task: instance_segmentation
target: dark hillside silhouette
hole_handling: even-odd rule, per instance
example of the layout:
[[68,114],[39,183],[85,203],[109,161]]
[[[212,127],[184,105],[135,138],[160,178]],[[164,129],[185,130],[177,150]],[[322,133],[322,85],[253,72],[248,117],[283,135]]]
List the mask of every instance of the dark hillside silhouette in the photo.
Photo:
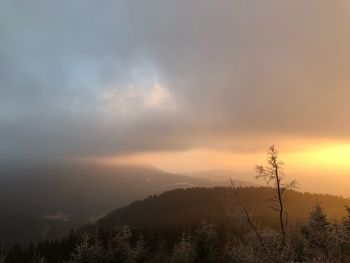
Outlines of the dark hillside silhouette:
[[62,237],[68,233],[70,229],[79,227],[96,220],[116,208],[130,204],[132,201],[144,198],[152,194],[159,193],[176,188],[182,188],[198,186],[214,186],[219,184],[206,179],[194,178],[165,172],[150,166],[133,165],[106,166],[93,164],[75,163],[56,163],[45,165],[19,165],[10,167],[5,165],[0,167],[0,210],[1,214],[0,221],[0,240],[10,245],[20,241],[24,243],[41,239]]
[[[10,250],[7,259],[6,263],[26,263],[38,254],[47,259],[49,263],[60,263],[64,259],[71,263],[96,262],[110,263],[116,258],[124,258],[120,262],[165,263],[186,262],[190,263],[205,262],[211,263],[256,262],[283,262],[287,259],[293,258],[298,260],[318,257],[325,258],[334,257],[337,261],[326,262],[346,262],[347,252],[347,247],[342,238],[350,234],[347,229],[349,216],[346,206],[350,206],[350,201],[343,198],[329,195],[302,193],[290,190],[286,191],[286,207],[293,221],[284,250],[276,250],[279,240],[279,218],[267,205],[267,201],[275,192],[274,188],[259,187],[237,188],[237,192],[251,214],[267,247],[268,255],[260,250],[257,242],[240,213],[240,208],[232,194],[232,189],[228,187],[217,187],[215,188],[196,188],[172,190],[158,195],[151,196],[141,201],[134,202],[128,206],[116,210],[93,224],[80,229],[63,240],[57,241],[42,241],[36,245],[24,248],[17,246]],[[336,217],[340,223],[344,217],[344,225],[335,222]],[[339,257],[343,257],[345,261],[339,261]],[[92,261],[83,261],[88,257]],[[339,251],[337,247],[345,249]],[[255,260],[248,260],[251,256]],[[249,246],[249,250],[244,249]]]
[[[180,189],[173,190],[159,195],[154,195],[147,198],[142,201],[136,201],[126,207],[118,209],[98,221],[94,224],[83,229],[92,231],[96,228],[110,229],[117,225],[126,225],[154,233],[159,232],[176,230],[180,232],[186,229],[190,229],[197,225],[204,219],[215,224],[218,228],[222,227],[226,228],[231,226],[235,216],[235,211],[240,209],[233,195],[230,187],[216,187],[214,188],[202,188]],[[306,222],[308,218],[310,210],[318,203],[320,203],[329,217],[341,219],[346,213],[345,205],[350,205],[350,201],[343,198],[330,195],[304,193],[288,190],[286,193],[286,208],[288,209],[289,217],[298,222]],[[253,218],[262,225],[277,228],[279,223],[278,217],[269,207],[268,199],[275,195],[274,188],[258,187],[245,187],[237,189],[242,200],[245,203]]]

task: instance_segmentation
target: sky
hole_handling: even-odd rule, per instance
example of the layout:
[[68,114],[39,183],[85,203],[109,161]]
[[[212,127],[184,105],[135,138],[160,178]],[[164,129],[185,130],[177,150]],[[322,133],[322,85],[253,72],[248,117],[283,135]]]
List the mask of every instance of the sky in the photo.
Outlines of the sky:
[[350,91],[350,1],[300,0],[287,1],[279,0],[253,1],[213,0],[150,0],[146,1],[126,0],[59,0],[0,0],[0,160],[49,160],[76,159],[97,160],[115,163],[127,161],[148,163],[172,171],[194,171],[217,168],[232,169],[250,169],[256,164],[265,160],[264,153],[271,144],[275,144],[291,173],[347,174],[350,170],[350,115],[349,105]]

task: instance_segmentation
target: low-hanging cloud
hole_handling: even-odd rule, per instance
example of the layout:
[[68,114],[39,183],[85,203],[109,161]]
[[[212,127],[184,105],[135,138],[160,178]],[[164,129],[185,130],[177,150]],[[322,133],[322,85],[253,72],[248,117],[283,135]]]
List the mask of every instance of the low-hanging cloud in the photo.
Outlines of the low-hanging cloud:
[[[346,139],[350,130],[348,115],[350,52],[349,18],[350,6],[346,1],[234,1],[187,0],[173,1],[155,0],[147,1],[119,0],[84,1],[4,0],[0,5],[0,158],[59,157],[120,154],[145,151],[182,150],[198,147],[222,147],[221,137],[233,142],[249,138],[294,137],[325,137],[333,139]],[[241,146],[232,142],[232,150],[254,149],[253,145]]]

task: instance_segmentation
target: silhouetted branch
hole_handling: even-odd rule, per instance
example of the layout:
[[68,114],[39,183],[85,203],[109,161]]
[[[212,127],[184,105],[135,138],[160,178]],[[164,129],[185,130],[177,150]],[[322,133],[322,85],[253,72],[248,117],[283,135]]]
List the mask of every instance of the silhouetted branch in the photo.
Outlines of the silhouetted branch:
[[278,203],[279,208],[271,207],[273,210],[278,212],[279,214],[280,227],[282,235],[282,246],[286,245],[285,244],[286,236],[286,222],[284,218],[285,211],[284,202],[284,196],[285,191],[291,189],[296,188],[297,182],[294,180],[287,184],[282,184],[282,179],[283,175],[281,171],[283,166],[283,162],[279,160],[278,155],[278,151],[273,144],[269,149],[267,153],[268,157],[267,166],[259,165],[256,166],[256,174],[257,172],[256,178],[265,180],[267,186],[272,182],[274,182],[274,186],[276,191],[276,195],[275,199],[270,200]]
[[240,206],[244,212],[245,215],[248,223],[257,237],[261,246],[268,255],[270,254],[268,249],[267,249],[261,236],[255,225],[252,220],[245,206],[241,200],[238,194],[234,183],[232,179],[232,177],[230,177],[231,185],[232,190],[234,195]]

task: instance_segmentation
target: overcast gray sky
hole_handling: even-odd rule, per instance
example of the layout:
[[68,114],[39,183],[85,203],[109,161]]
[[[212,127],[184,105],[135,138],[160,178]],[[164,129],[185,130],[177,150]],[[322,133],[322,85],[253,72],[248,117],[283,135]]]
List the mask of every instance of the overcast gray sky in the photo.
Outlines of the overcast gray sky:
[[104,0],[49,1],[45,0],[0,0],[0,155],[1,159],[50,158],[121,155],[163,151],[177,152],[200,148],[213,149],[228,148],[233,152],[251,152],[288,137],[306,141],[321,138],[348,141],[350,129],[349,115],[350,81],[350,3],[346,1],[295,0],[291,1],[175,0],[120,1]]

